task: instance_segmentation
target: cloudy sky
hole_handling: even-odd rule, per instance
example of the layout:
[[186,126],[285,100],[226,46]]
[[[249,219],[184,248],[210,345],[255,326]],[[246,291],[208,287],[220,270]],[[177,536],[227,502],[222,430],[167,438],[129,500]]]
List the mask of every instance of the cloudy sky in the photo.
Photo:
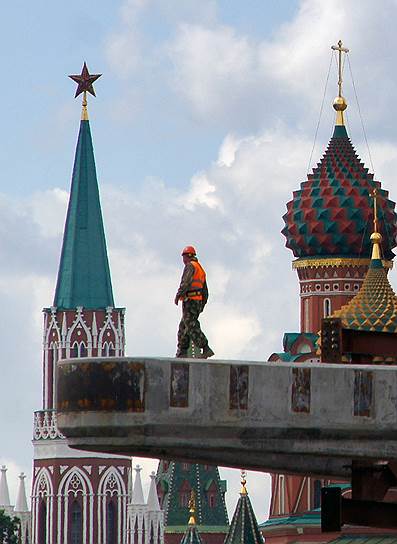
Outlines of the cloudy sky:
[[[274,351],[280,351],[283,331],[298,331],[298,285],[281,232],[285,204],[307,173],[329,66],[330,74],[312,164],[318,160],[332,132],[334,119],[331,104],[336,92],[337,74],[330,47],[341,38],[350,49],[351,66],[376,176],[395,200],[397,194],[396,71],[395,67],[397,2],[393,0],[335,0],[326,3],[321,0],[141,0],[49,2],[38,0],[33,3],[17,1],[4,6],[0,36],[2,71],[2,95],[0,215],[0,299],[2,310],[2,345],[0,389],[0,462],[10,466],[9,481],[14,501],[17,471],[31,472],[32,412],[41,408],[41,369],[42,307],[52,305],[81,104],[73,99],[75,86],[65,75],[79,72],[85,59],[91,72],[104,74],[96,85],[97,98],[88,100],[116,304],[127,308],[127,355],[174,356],[179,309],[172,303],[181,271],[180,249],[187,244],[194,244],[207,271],[211,299],[201,322],[218,357],[264,360]],[[362,159],[370,165],[349,68],[345,68],[349,132]],[[248,480],[258,519],[265,520],[268,504],[268,478],[262,475]],[[223,470],[229,479],[228,501],[231,509],[237,500],[238,474]]]

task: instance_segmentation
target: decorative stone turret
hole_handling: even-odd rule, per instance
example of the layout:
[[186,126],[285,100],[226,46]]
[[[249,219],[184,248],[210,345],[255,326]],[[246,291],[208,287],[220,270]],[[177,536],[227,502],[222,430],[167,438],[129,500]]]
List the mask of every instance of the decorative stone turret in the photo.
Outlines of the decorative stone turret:
[[10,502],[10,498],[8,485],[7,478],[7,469],[5,465],[2,465],[0,469],[0,508],[4,510],[8,514],[13,513],[14,509]]
[[15,517],[19,519],[20,526],[19,535],[19,541],[24,544],[31,544],[30,534],[31,536],[31,514],[28,507],[26,496],[25,484],[24,481],[26,477],[23,471],[19,476],[19,481],[16,504],[15,507],[11,505],[10,500],[7,478],[7,469],[5,465],[3,465],[0,470],[0,510],[4,510],[7,515],[11,517]]
[[127,540],[127,544],[164,544],[164,515],[159,504],[155,482],[155,472],[151,473],[151,481],[147,503],[145,502],[143,492],[140,473],[142,469],[138,464],[135,468],[136,473],[131,502],[128,507]]

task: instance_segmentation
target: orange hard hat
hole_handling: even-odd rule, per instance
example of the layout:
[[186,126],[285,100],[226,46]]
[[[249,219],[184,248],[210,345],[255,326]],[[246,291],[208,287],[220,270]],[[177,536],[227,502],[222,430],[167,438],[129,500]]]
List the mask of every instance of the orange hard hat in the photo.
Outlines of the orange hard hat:
[[196,255],[196,251],[194,247],[192,246],[186,246],[182,251],[181,255],[190,255],[194,256]]

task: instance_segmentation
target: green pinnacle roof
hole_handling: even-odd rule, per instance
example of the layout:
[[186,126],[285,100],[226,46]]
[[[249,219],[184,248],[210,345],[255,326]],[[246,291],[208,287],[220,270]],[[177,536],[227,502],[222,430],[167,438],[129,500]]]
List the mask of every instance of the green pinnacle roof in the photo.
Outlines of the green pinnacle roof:
[[197,528],[195,525],[189,525],[182,539],[180,544],[203,544],[203,543]]
[[100,202],[89,120],[82,120],[76,150],[69,203],[64,233],[62,250],[54,302],[54,306],[64,309],[71,309],[81,306],[87,309],[103,309],[114,305],[109,265]]
[[263,544],[263,539],[259,530],[258,525],[249,497],[247,493],[241,493],[233,517],[228,533],[223,544]]

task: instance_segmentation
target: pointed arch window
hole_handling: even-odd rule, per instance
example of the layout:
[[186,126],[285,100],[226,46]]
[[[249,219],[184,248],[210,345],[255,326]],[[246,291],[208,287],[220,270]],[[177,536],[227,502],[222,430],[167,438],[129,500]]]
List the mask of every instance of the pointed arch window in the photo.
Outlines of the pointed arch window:
[[211,479],[205,486],[206,493],[208,505],[211,508],[215,508],[217,503],[217,486],[214,480]]
[[103,356],[108,357],[115,356],[115,351],[113,343],[105,341],[103,344],[103,346],[102,350]]
[[87,357],[88,355],[87,348],[84,342],[74,342],[72,346],[70,354],[70,358],[76,358]]
[[304,299],[304,332],[309,332],[309,301],[308,299]]
[[83,538],[82,515],[82,511],[80,503],[76,500],[74,500],[71,506],[70,529],[70,538],[69,540],[70,544],[83,544]]
[[58,347],[56,342],[52,342],[50,347],[52,351],[52,358],[54,365],[57,363],[58,359]]
[[79,356],[79,346],[77,342],[75,342],[72,347],[71,350],[70,354],[70,358],[78,358]]
[[107,505],[106,518],[106,544],[116,544],[116,509],[113,501],[109,501]]

